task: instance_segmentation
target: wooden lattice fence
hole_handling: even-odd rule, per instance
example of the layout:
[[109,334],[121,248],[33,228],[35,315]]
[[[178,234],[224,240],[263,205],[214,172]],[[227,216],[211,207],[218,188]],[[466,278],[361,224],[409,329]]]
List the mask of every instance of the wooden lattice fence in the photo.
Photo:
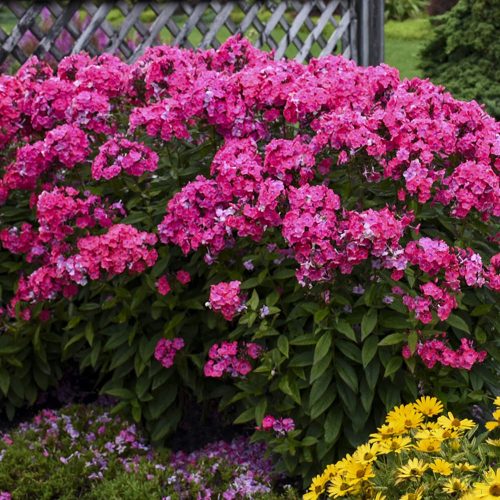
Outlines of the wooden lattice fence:
[[217,47],[231,34],[240,33],[247,37],[257,46],[266,49],[274,49],[276,58],[288,56],[303,62],[313,56],[338,53],[365,65],[379,63],[383,58],[383,0],[345,0],[279,1],[247,0],[222,2],[214,1],[191,2],[181,1],[156,2],[144,1],[135,2],[120,0],[104,2],[81,1],[59,2],[26,2],[12,1],[0,2],[0,64],[3,68],[14,63],[23,63],[31,54],[57,61],[68,54],[85,50],[92,55],[107,52],[120,55],[124,60],[133,61],[149,46],[161,43],[169,43],[187,47]]

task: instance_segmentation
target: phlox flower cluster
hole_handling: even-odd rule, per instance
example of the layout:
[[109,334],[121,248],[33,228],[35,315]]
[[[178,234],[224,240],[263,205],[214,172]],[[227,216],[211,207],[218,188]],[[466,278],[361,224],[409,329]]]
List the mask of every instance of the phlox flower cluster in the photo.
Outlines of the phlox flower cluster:
[[157,361],[161,363],[164,368],[169,368],[173,365],[174,361],[177,351],[181,350],[185,346],[183,338],[175,338],[171,340],[169,339],[160,339],[157,344],[155,348],[154,356]]
[[131,141],[122,136],[118,135],[110,139],[99,148],[99,152],[92,164],[92,175],[95,180],[103,178],[108,180],[119,175],[122,171],[130,175],[139,176],[146,172],[152,172],[156,170],[158,162],[158,155],[149,148],[143,144]]
[[98,236],[89,236],[79,239],[77,245],[79,251],[74,260],[85,269],[91,279],[98,279],[103,271],[110,276],[122,274],[126,270],[133,272],[140,273],[149,267],[153,266],[157,259],[158,253],[153,247],[158,239],[154,234],[138,230],[132,226],[125,224],[115,224],[105,234]]
[[208,353],[209,360],[205,363],[204,370],[205,376],[219,378],[228,373],[232,377],[240,377],[248,375],[252,370],[251,360],[255,360],[259,358],[262,352],[262,347],[255,343],[234,341],[230,342],[224,341],[219,344],[213,344]]
[[213,311],[221,314],[226,320],[231,321],[235,315],[245,309],[244,300],[240,288],[241,282],[236,280],[229,282],[222,282],[211,286],[208,305]]
[[2,435],[2,449],[1,462],[9,452],[9,448],[15,446],[17,442],[29,442],[34,456],[41,455],[47,460],[53,460],[68,467],[81,463],[89,481],[102,480],[110,468],[118,466],[128,468],[143,457],[153,458],[153,451],[146,443],[139,430],[135,424],[130,424],[119,417],[111,417],[107,411],[99,407],[68,406],[59,411],[45,409],[36,415],[31,422],[23,422],[12,433]]
[[[455,368],[470,370],[476,363],[481,363],[486,359],[487,351],[478,351],[474,349],[472,340],[466,338],[462,338],[458,349],[454,350],[448,346],[446,340],[433,339],[422,341],[418,343],[414,354],[420,358],[427,368],[432,368],[438,363],[444,366]],[[408,346],[404,346],[402,353],[404,358],[409,359],[412,355]]]
[[78,239],[76,253],[66,256],[58,252],[49,256],[46,263],[39,267],[29,275],[20,279],[17,292],[10,304],[9,311],[14,315],[13,308],[18,301],[33,303],[46,300],[52,300],[61,293],[68,298],[74,296],[78,291],[78,285],[85,285],[89,279],[94,280],[121,274],[125,272],[140,273],[155,264],[158,255],[156,250],[152,248],[156,242],[156,236],[151,233],[139,231],[132,226],[124,224],[114,224],[104,234],[97,236],[85,236]]
[[162,276],[156,281],[155,285],[157,290],[159,294],[164,296],[168,294],[171,290],[171,287],[166,276]]
[[90,152],[88,138],[82,130],[73,125],[61,125],[49,131],[44,139],[21,147],[17,150],[16,159],[12,164],[6,166],[2,184],[6,190],[34,190],[42,175],[49,171],[53,176],[61,168],[71,169],[78,163],[84,162]]
[[[469,286],[500,290],[500,259],[496,256],[488,263],[473,249],[453,246],[437,238],[419,236],[420,214],[434,208],[459,226],[470,220],[487,226],[500,212],[499,156],[500,152],[500,125],[475,102],[460,102],[432,82],[416,79],[400,81],[398,71],[385,65],[364,68],[337,55],[312,60],[306,65],[286,60],[277,61],[238,36],[230,38],[216,50],[195,51],[166,46],[152,47],[130,65],[107,53],[96,57],[77,53],[62,60],[56,71],[33,56],[14,76],[0,75],[0,145],[3,149],[0,170],[0,204],[14,205],[28,195],[34,217],[0,229],[2,247],[24,257],[35,269],[22,275],[9,311],[13,314],[16,302],[33,303],[73,296],[90,280],[105,279],[125,273],[142,273],[156,262],[159,245],[179,247],[185,256],[200,251],[209,266],[241,240],[256,246],[272,242],[281,258],[295,262],[298,283],[311,288],[317,283],[341,281],[341,277],[371,270],[377,280],[387,271],[396,282],[414,275],[415,283],[399,294],[404,305],[422,324],[430,323],[435,315],[445,321],[458,306],[460,293]],[[166,210],[159,226],[139,229],[114,219],[124,215],[121,201],[96,198],[126,175],[137,177],[136,182],[156,180],[169,162],[160,161],[160,155],[169,156],[178,146],[206,148],[215,153],[205,171],[180,187],[166,202]],[[245,307],[238,281],[211,286],[208,305],[230,322]],[[353,201],[350,188],[367,188],[367,196]],[[169,293],[167,277],[159,280],[159,293]],[[177,274],[178,282],[188,284],[189,276]]]
[[171,478],[175,489],[179,489],[179,494],[183,494],[182,486],[184,482],[197,484],[200,489],[200,495],[204,495],[203,498],[211,498],[215,493],[211,487],[205,483],[200,475],[200,463],[209,461],[211,465],[206,472],[212,476],[217,474],[224,464],[229,465],[233,474],[229,486],[222,494],[222,498],[226,500],[235,500],[239,498],[254,498],[271,491],[272,473],[272,461],[265,454],[266,446],[262,443],[249,443],[247,439],[239,437],[230,442],[220,441],[211,443],[199,450],[189,453],[180,451],[172,454],[170,464],[175,472],[175,478]]
[[276,418],[272,415],[268,415],[263,418],[260,428],[259,426],[256,430],[269,431],[274,431],[277,435],[282,436],[295,429],[295,424],[293,418]]
[[[194,498],[223,498],[227,500],[256,497],[272,492],[272,487],[277,477],[273,473],[272,460],[267,456],[265,443],[251,443],[247,437],[238,437],[230,441],[214,441],[192,452],[177,451],[167,455],[159,453],[145,441],[139,428],[118,416],[111,416],[106,407],[75,405],[56,410],[44,409],[29,422],[23,422],[8,433],[0,433],[0,471],[5,478],[5,468],[10,466],[21,451],[29,450],[34,465],[30,473],[33,478],[47,467],[68,478],[70,485],[75,474],[85,474],[85,493],[107,480],[115,480],[117,474],[124,472],[136,475],[146,472],[145,481],[155,481],[157,485],[153,492],[159,497],[187,499]],[[23,480],[23,471],[19,470],[20,476],[1,487],[8,490],[0,492],[0,498],[9,499],[17,494],[17,483]],[[82,494],[80,476],[75,485]]]

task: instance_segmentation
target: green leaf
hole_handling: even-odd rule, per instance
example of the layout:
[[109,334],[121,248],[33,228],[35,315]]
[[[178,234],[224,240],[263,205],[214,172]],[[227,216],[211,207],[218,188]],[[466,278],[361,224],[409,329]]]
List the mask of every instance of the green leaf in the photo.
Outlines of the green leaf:
[[313,365],[315,365],[322,359],[327,355],[330,350],[331,345],[332,341],[332,336],[330,332],[326,332],[321,336],[316,345],[314,352]]
[[284,335],[280,335],[277,342],[278,348],[281,353],[286,357],[288,358],[289,352],[289,345],[288,338]]
[[171,383],[166,383],[157,391],[153,394],[154,398],[148,405],[149,410],[153,419],[157,419],[174,401],[177,395],[177,384]]
[[469,327],[465,321],[459,316],[455,314],[451,314],[446,321],[448,324],[457,329],[465,332],[470,333],[470,331]]
[[336,324],[336,329],[341,333],[351,340],[356,341],[357,341],[355,332],[354,331],[352,327],[347,321],[339,319]]
[[287,279],[291,278],[295,276],[295,270],[291,269],[281,268],[272,274],[273,279]]
[[373,390],[377,384],[379,378],[380,368],[381,366],[378,358],[374,358],[365,368],[365,376],[369,387]]
[[331,363],[332,361],[332,354],[331,352],[328,354],[317,363],[313,364],[310,375],[310,382],[311,384],[324,373]]
[[335,347],[339,350],[348,358],[356,363],[361,364],[361,353],[359,348],[354,343],[347,341],[343,340],[339,340],[335,342]]
[[253,288],[259,284],[258,281],[259,280],[255,277],[253,277],[241,283],[240,288],[240,289],[244,290],[246,289]]
[[363,317],[361,323],[361,336],[362,340],[364,339],[374,330],[377,323],[377,310],[371,307]]
[[392,357],[387,364],[385,368],[384,377],[385,378],[391,376],[401,368],[403,361],[403,359],[401,355],[397,355]]
[[282,378],[279,382],[278,386],[282,392],[290,396],[297,404],[301,405],[301,400],[299,391],[295,379],[290,378],[291,373]]
[[2,367],[1,369],[0,367],[0,388],[5,396],[7,395],[9,389],[10,383],[10,375],[6,369]]
[[326,391],[323,397],[313,405],[310,412],[310,416],[312,420],[317,418],[330,408],[334,401],[337,395],[335,387],[336,386],[330,385]]
[[378,338],[375,336],[369,336],[365,341],[362,348],[361,357],[363,366],[365,369],[376,354],[378,346]]
[[311,366],[313,359],[313,351],[309,350],[294,355],[290,361],[288,365],[289,368]]
[[[240,424],[245,423],[254,419],[255,417],[255,408],[252,407],[247,409],[243,412],[235,419],[233,423],[236,424]],[[260,425],[261,422],[256,422]]]
[[64,346],[63,350],[66,351],[70,346],[79,341],[83,339],[83,332],[78,333],[80,334],[73,335],[70,339]]
[[375,394],[374,390],[369,387],[366,378],[362,378],[360,385],[360,397],[361,403],[364,409],[368,413],[370,413],[373,400]]
[[408,336],[408,347],[409,347],[412,354],[415,353],[416,347],[419,339],[418,334],[416,331],[412,331]]
[[403,343],[407,338],[407,334],[403,333],[395,333],[385,336],[379,343],[378,341],[378,346],[389,346]]
[[267,399],[265,398],[261,398],[258,403],[255,407],[255,421],[259,424],[261,423],[263,419],[266,412],[267,406]]
[[104,392],[109,395],[117,397],[121,399],[130,400],[135,398],[135,396],[133,392],[127,389],[123,388],[112,388],[108,389],[105,389]]
[[356,372],[352,366],[344,360],[336,358],[334,365],[336,370],[343,381],[356,393],[358,390],[358,378]]
[[307,447],[313,446],[314,444],[318,443],[318,439],[316,437],[312,436],[307,436],[301,441],[302,446]]
[[142,376],[137,379],[135,390],[136,393],[138,398],[141,399],[149,388],[150,386],[150,378],[145,374],[142,375]]
[[490,312],[492,308],[492,304],[480,304],[473,309],[471,313],[471,316],[475,316],[474,317],[486,315]]
[[87,340],[90,346],[92,346],[94,335],[93,325],[91,321],[89,321],[86,326],[85,329],[85,337]]
[[309,334],[305,334],[294,338],[290,340],[290,344],[300,346],[315,345],[317,341],[316,340],[313,335]]
[[255,289],[254,289],[251,296],[252,297],[248,300],[248,304],[250,308],[254,311],[256,311],[258,307],[259,303],[259,297]]
[[331,382],[333,377],[333,368],[330,368],[320,377],[311,385],[309,396],[309,406],[312,407],[324,394]]
[[332,443],[336,440],[339,435],[341,429],[343,418],[343,413],[342,408],[339,404],[337,406],[329,410],[325,420],[324,427],[324,438],[327,443]]
[[321,309],[320,309],[314,313],[314,319],[315,323],[319,323],[329,315],[330,311],[328,308],[323,308]]

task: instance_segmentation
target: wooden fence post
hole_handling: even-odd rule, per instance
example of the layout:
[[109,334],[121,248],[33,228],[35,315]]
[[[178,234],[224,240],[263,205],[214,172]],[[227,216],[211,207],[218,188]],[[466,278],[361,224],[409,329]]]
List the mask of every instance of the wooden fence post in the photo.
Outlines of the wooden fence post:
[[370,40],[369,5],[370,0],[357,0],[356,3],[357,25],[358,58],[356,62],[361,65],[366,66],[369,64],[369,44]]
[[369,28],[370,32],[369,37],[370,39],[369,56],[368,65],[377,65],[384,61],[384,0],[370,0],[370,26]]
[[372,65],[377,65],[384,61],[384,0],[356,0],[358,48],[358,56],[357,60],[358,64],[365,66]]

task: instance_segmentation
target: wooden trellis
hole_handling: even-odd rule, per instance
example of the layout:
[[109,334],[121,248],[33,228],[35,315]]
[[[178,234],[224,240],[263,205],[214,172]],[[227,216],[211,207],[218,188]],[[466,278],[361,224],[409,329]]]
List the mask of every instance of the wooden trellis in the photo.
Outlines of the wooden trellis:
[[231,34],[242,33],[258,47],[275,50],[275,58],[290,56],[304,62],[312,56],[339,53],[362,64],[378,64],[383,58],[383,0],[342,0],[282,1],[260,0],[187,2],[183,1],[156,2],[119,0],[101,2],[84,1],[58,2],[26,2],[12,1],[0,2],[0,65],[11,62],[23,63],[32,53],[42,58],[48,57],[58,61],[66,55],[84,50],[94,55],[104,52],[118,54],[126,61],[134,61],[147,47],[161,43],[169,43],[186,47],[217,47]]

